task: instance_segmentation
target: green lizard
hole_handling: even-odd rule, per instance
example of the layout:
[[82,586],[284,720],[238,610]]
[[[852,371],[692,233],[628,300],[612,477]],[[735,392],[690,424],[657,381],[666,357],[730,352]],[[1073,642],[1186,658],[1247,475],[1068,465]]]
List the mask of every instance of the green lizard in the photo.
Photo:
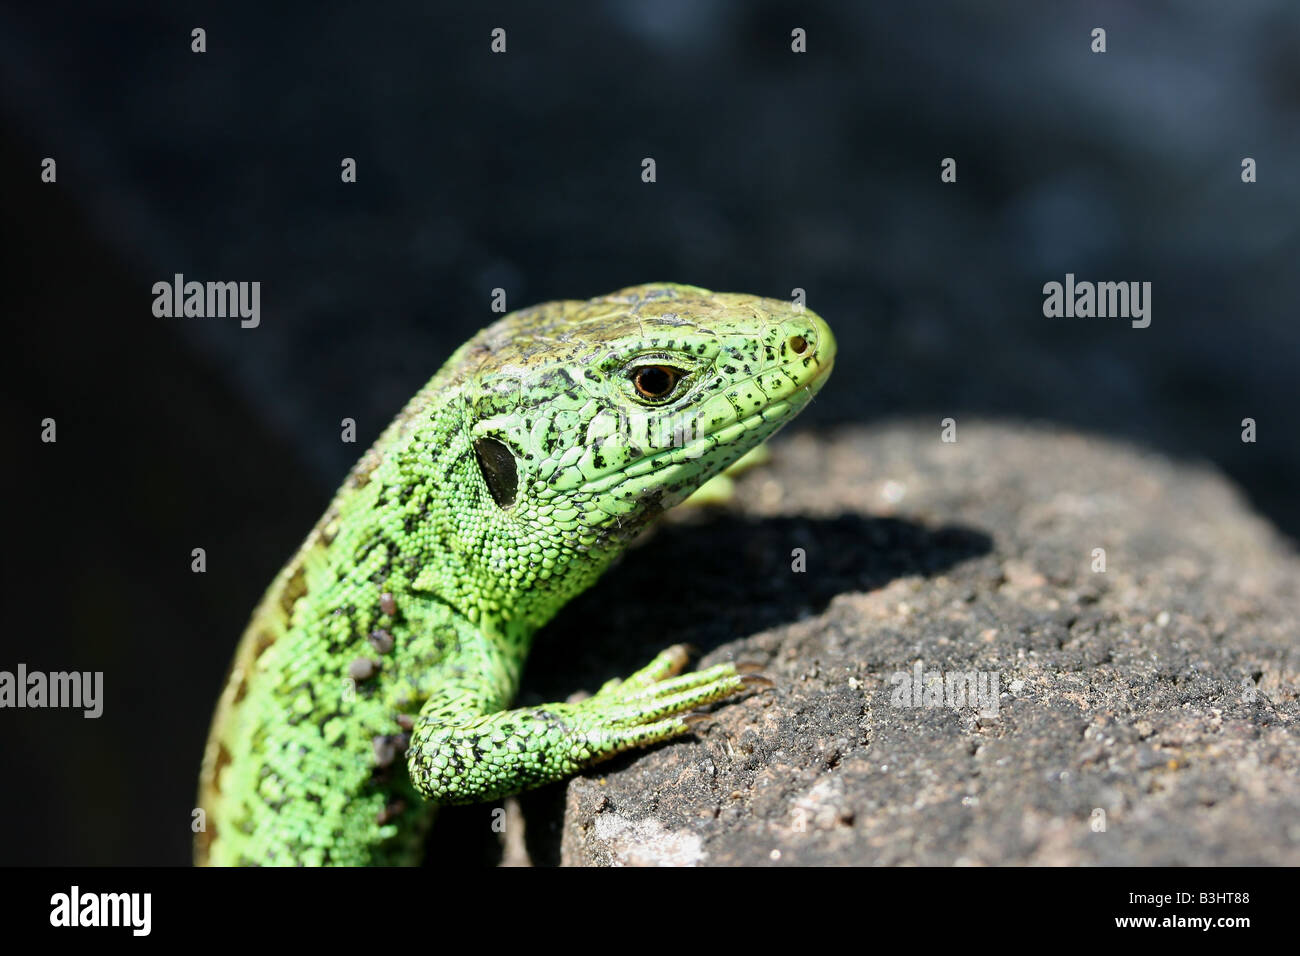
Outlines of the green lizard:
[[198,804],[204,811],[194,853],[198,864],[416,864],[436,805],[490,800],[562,778],[616,754],[687,733],[696,708],[763,682],[728,663],[683,675],[686,649],[672,646],[626,680],[609,682],[587,700],[509,710],[532,637],[570,598],[589,587],[637,532],[787,423],[826,381],[836,350],[829,328],[814,312],[781,301],[670,284],[638,286],[586,302],[558,301],[509,314],[460,347],[356,464],[322,518],[264,596],[242,638],[215,713],[202,765]]

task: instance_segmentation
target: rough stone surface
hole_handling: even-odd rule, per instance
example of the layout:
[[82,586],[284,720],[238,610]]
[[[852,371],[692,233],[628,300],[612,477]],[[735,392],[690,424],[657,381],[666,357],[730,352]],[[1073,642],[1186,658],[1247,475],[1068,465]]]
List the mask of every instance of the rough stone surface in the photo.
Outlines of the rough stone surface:
[[[740,479],[733,508],[675,518],[549,628],[534,655],[538,676],[526,689],[533,700],[631,670],[663,645],[684,639],[702,648],[704,665],[728,659],[760,661],[776,688],[718,708],[693,738],[621,758],[568,784],[560,859],[573,865],[879,864],[1299,864],[1300,852],[1300,744],[1297,740],[1297,557],[1217,472],[1094,438],[1017,425],[960,423],[957,444],[940,443],[936,423],[847,428],[826,437],[796,436],[776,446],[771,464]],[[997,672],[997,706],[901,706],[896,698],[919,661],[924,673]],[[794,548],[806,549],[807,572],[791,571]],[[1105,549],[1105,573],[1092,570],[1097,548]]]

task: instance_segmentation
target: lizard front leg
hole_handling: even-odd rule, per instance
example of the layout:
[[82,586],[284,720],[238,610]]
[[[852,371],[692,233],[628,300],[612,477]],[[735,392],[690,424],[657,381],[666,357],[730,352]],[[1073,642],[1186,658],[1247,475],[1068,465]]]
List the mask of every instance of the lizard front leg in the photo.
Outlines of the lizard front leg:
[[674,645],[626,680],[607,682],[596,695],[577,703],[558,703],[487,713],[486,701],[471,699],[463,685],[432,697],[423,707],[413,731],[407,763],[412,783],[423,796],[439,804],[468,803],[492,799],[553,782],[624,751],[676,737],[689,731],[695,708],[768,683],[763,677],[739,672],[730,662],[701,671],[679,674],[686,660],[685,648]]

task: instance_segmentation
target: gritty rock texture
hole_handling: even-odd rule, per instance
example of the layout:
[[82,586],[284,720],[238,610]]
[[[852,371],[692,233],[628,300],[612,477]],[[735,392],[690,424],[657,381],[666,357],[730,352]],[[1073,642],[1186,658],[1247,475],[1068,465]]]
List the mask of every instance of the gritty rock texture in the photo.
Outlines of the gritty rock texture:
[[[962,422],[956,445],[939,442],[937,422],[913,422],[779,441],[771,464],[740,479],[732,509],[677,517],[557,621],[535,653],[541,675],[528,691],[537,699],[573,680],[575,667],[589,689],[612,674],[611,652],[625,671],[669,642],[687,640],[707,651],[702,664],[731,659],[760,661],[776,688],[718,708],[694,737],[617,760],[568,784],[561,859],[572,865],[884,864],[1300,864],[1300,741],[1296,741],[1298,558],[1217,472],[1099,439],[1040,428]],[[919,707],[900,699],[919,662],[922,673],[996,675],[997,701],[925,700],[922,677]],[[592,638],[591,621],[604,619],[623,641]],[[806,572],[791,570],[795,548],[806,550]],[[1105,572],[1093,570],[1098,548],[1105,550]]]

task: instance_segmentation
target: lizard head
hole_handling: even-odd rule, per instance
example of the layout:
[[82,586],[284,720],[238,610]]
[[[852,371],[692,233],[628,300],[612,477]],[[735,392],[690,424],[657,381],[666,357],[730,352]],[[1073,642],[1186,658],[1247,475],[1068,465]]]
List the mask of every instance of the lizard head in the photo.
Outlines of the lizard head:
[[539,578],[549,579],[615,551],[657,514],[676,504],[791,420],[824,384],[834,361],[835,341],[825,322],[811,311],[785,301],[740,294],[718,294],[686,285],[656,284],[629,288],[591,301],[554,303],[510,314],[468,343],[463,364],[467,420],[483,505],[508,527],[511,540],[528,543],[529,555],[512,554],[511,562],[527,561]]

